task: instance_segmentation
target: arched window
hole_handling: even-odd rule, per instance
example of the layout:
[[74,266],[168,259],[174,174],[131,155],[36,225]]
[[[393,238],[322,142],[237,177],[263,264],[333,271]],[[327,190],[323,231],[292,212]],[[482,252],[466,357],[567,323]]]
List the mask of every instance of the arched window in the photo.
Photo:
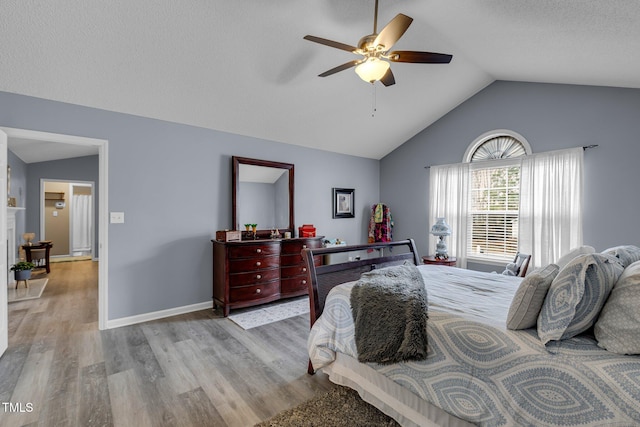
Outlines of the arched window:
[[[520,190],[520,165],[518,161],[508,161],[531,153],[530,146],[524,137],[512,131],[504,130],[496,130],[481,135],[470,145],[465,154],[464,161],[470,163],[469,192],[469,208],[467,250],[468,256],[485,259],[508,260],[512,259],[518,251],[518,233]],[[498,162],[482,162],[490,160],[505,160]]]
[[473,162],[485,160],[490,160],[514,158],[532,154],[531,148],[527,140],[521,135],[512,131],[503,129],[488,132],[480,136],[470,144],[464,155],[463,162]]

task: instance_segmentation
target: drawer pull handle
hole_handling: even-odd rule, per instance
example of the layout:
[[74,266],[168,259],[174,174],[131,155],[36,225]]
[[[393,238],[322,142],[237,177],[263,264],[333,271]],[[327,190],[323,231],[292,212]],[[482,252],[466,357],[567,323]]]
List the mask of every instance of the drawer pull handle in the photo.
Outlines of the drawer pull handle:
[[303,247],[301,248],[306,249],[307,247],[307,245],[305,244],[301,246]]
[[261,262],[259,260],[257,263],[256,261],[256,266],[261,266]]
[[304,272],[308,271],[307,270],[306,267],[303,267],[302,270]]
[[259,289],[256,289],[256,294],[260,294],[261,293],[261,289],[257,288]]
[[304,285],[308,284],[307,283],[307,281],[306,280],[302,280],[301,284],[302,283]]
[[262,277],[259,273],[257,276],[256,274],[256,279],[258,279],[258,280],[262,278]]
[[256,253],[261,253],[262,251],[259,247],[257,250],[256,248]]

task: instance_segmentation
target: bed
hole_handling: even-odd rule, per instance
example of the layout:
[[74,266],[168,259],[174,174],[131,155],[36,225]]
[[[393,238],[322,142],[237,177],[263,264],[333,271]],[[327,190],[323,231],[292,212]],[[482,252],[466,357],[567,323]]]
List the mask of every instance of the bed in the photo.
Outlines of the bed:
[[[362,398],[405,426],[507,426],[520,425],[543,426],[640,426],[640,357],[620,355],[603,350],[589,333],[543,346],[535,328],[513,331],[504,326],[509,306],[522,278],[492,273],[483,273],[451,267],[420,264],[414,241],[408,240],[390,243],[303,250],[309,276],[311,315],[311,330],[308,342],[309,373],[322,369],[333,382],[357,390]],[[415,265],[424,279],[428,295],[429,314],[427,323],[428,351],[426,360],[386,364],[359,362],[349,295],[362,272],[409,263]],[[325,255],[347,252],[366,255],[349,262],[316,266],[313,260]]]

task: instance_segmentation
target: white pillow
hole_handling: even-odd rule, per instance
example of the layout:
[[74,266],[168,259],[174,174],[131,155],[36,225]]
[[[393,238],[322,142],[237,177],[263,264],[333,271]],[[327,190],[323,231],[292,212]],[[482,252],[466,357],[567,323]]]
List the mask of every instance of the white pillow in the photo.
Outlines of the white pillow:
[[507,328],[514,330],[530,328],[536,326],[538,316],[541,309],[548,290],[553,280],[559,272],[559,268],[556,264],[551,264],[542,269],[533,271],[524,278],[515,294],[509,309],[507,320]]
[[583,245],[572,249],[567,253],[563,255],[560,259],[557,260],[555,264],[558,265],[559,269],[561,270],[570,262],[575,258],[581,255],[595,253],[595,248],[587,245]]
[[625,268],[635,262],[640,260],[640,248],[632,245],[623,245],[610,248],[601,253],[611,255],[619,259],[619,261]]
[[614,286],[609,297],[602,310],[600,316],[595,325],[594,333],[599,346],[609,351],[620,354],[640,354],[640,260],[628,266],[623,272]]

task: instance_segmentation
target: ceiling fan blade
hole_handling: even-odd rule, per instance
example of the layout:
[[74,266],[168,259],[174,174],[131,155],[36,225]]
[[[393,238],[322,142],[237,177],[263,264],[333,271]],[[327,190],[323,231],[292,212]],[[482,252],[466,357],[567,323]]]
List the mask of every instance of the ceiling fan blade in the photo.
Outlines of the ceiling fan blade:
[[310,41],[321,44],[331,47],[351,52],[357,51],[357,47],[352,46],[342,43],[326,39],[310,35],[307,35],[302,38]]
[[393,62],[418,63],[439,63],[448,64],[452,59],[452,55],[446,54],[428,52],[410,51],[393,51],[387,55],[389,60]]
[[382,29],[374,41],[373,46],[383,45],[385,50],[389,50],[402,36],[406,31],[412,22],[413,19],[403,14],[398,14]]
[[380,80],[383,85],[386,86],[390,86],[394,84],[395,84],[395,79],[393,74],[390,68],[389,68],[385,74]]
[[355,66],[361,63],[363,61],[361,60],[353,60],[324,72],[318,75],[320,77],[325,77],[350,68]]

